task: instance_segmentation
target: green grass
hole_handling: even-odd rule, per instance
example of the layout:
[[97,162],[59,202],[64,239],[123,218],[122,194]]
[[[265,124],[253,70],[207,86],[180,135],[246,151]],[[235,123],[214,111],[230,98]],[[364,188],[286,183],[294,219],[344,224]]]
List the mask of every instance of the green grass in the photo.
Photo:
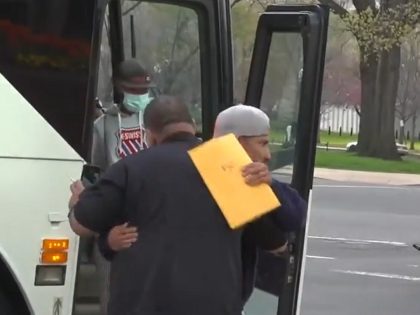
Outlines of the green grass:
[[335,151],[317,150],[316,159],[315,163],[316,167],[353,170],[364,171],[379,172],[402,173],[420,174],[420,159],[413,157],[404,157],[402,161],[389,161],[380,159],[364,157],[360,157],[353,153]]
[[270,142],[283,143],[285,141],[285,137],[286,133],[281,131],[275,130],[272,129],[270,133],[269,139],[270,137]]
[[321,130],[320,135],[321,144],[325,145],[327,142],[329,146],[336,147],[344,147],[350,142],[357,141],[357,135],[352,135],[343,133],[341,136],[337,133],[331,133],[329,136],[327,131],[322,131]]
[[[415,151],[419,151],[420,153],[420,141],[418,141],[414,143],[414,149]],[[406,144],[408,145],[409,148],[410,146],[410,144]]]
[[[337,133],[331,133],[329,136],[327,131],[320,131],[320,137],[321,145],[326,145],[327,143],[331,147],[337,147],[344,148],[350,142],[357,141],[357,135],[351,135],[344,132],[341,136]],[[285,132],[280,131],[278,130],[272,129],[270,133],[270,141],[272,142],[283,143],[285,139]],[[420,152],[420,140],[415,143],[415,151]],[[411,143],[407,142],[406,144],[409,148],[410,144]]]

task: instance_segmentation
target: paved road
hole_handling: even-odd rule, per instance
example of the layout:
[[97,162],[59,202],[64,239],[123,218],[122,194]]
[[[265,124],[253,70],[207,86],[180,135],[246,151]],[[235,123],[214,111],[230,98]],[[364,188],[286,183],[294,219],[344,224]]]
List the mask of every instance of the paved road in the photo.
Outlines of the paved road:
[[[314,190],[309,235],[303,294],[302,315],[319,315],[323,314],[342,315],[420,315],[420,252],[411,247],[412,242],[420,242],[420,187],[397,187],[366,185],[359,185],[326,181],[317,181]],[[247,308],[247,315],[264,315],[275,314],[276,299],[261,292],[256,292]]]

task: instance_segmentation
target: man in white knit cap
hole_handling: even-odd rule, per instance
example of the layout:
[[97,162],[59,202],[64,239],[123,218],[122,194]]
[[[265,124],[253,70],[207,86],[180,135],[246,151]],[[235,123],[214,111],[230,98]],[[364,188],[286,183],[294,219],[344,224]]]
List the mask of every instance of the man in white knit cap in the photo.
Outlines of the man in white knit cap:
[[271,158],[269,146],[269,140],[270,124],[269,117],[261,110],[255,107],[247,105],[240,104],[231,107],[221,112],[218,116],[216,120],[214,132],[214,138],[232,133],[236,136],[243,147],[254,162],[268,163]]
[[268,163],[271,158],[269,144],[270,122],[269,117],[261,110],[252,106],[240,104],[231,107],[219,113],[215,124],[214,137],[218,137],[233,133],[237,138],[254,163],[246,167],[243,171],[245,175],[250,174],[258,167],[261,180],[263,177],[265,182],[270,185],[273,191],[282,204],[279,208],[247,226],[244,230],[242,241],[243,287],[243,304],[247,301],[252,293],[254,285],[257,260],[257,248],[276,254],[286,250],[287,240],[287,233],[299,230],[303,224],[307,206],[305,201],[301,198],[297,192],[288,185],[280,182],[272,178],[268,168]]

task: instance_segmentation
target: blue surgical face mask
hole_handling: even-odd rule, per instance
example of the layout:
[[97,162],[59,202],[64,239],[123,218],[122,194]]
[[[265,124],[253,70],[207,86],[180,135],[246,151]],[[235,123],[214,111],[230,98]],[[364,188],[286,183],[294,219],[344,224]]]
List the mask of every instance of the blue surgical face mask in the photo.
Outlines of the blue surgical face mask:
[[142,111],[143,112],[152,99],[153,98],[150,98],[148,93],[137,95],[124,92],[124,99],[123,103],[127,110],[131,112],[138,112]]

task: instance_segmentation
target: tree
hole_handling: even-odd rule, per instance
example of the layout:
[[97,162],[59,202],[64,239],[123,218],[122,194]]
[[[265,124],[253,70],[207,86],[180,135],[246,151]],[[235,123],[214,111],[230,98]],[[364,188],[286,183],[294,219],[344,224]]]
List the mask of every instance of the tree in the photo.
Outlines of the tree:
[[[285,132],[287,126],[296,122],[299,97],[300,78],[303,56],[302,40],[299,34],[291,33],[274,33],[272,38],[264,81],[263,91],[260,104],[262,109],[272,118],[272,126],[273,134]],[[260,1],[253,1],[243,0],[233,2],[232,17],[232,29],[234,50],[235,76],[235,99],[243,100],[249,73],[249,68],[253,50],[255,35],[258,19],[258,15],[264,11],[267,3]],[[271,4],[276,1],[270,1]]]
[[357,48],[357,44],[352,34],[346,30],[345,25],[338,16],[331,15],[330,19],[326,53],[322,97],[321,106],[326,103],[333,105],[350,105],[356,108],[360,107],[360,75],[358,67],[359,61]]
[[360,73],[362,86],[361,93],[361,114],[360,131],[358,141],[358,153],[362,155],[390,159],[399,159],[396,149],[394,138],[395,107],[399,78],[399,70],[401,54],[401,44],[405,37],[412,31],[420,16],[420,2],[416,0],[407,1],[399,0],[382,0],[378,2],[374,0],[352,0],[354,11],[333,0],[318,0],[322,3],[329,5],[335,13],[339,15],[347,25],[348,30],[352,32],[358,42],[360,57]]
[[396,106],[396,114],[402,123],[399,134],[399,142],[403,144],[405,135],[405,126],[407,122],[411,120],[411,134],[410,149],[414,149],[414,144],[416,125],[416,118],[420,111],[419,109],[420,97],[419,99],[420,87],[420,44],[416,34],[415,39],[405,42],[402,46],[402,60],[400,70],[400,78],[398,94]]

